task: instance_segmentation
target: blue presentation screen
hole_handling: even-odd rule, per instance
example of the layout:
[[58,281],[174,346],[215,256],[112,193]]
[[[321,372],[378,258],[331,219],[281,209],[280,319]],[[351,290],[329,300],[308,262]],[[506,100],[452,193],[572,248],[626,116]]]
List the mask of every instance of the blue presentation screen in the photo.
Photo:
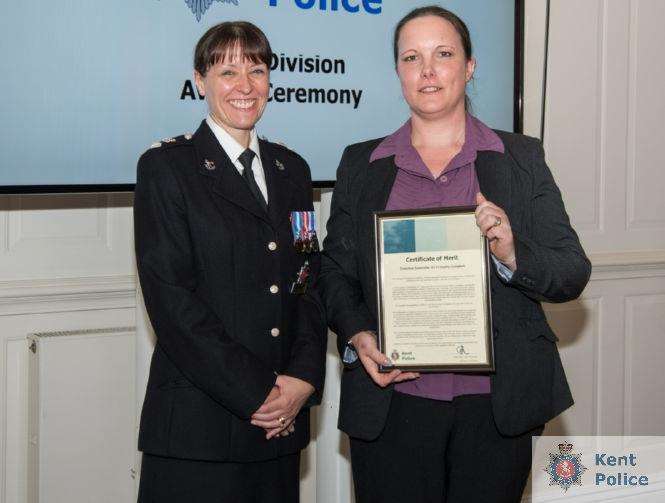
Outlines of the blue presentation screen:
[[[263,28],[272,44],[271,99],[257,127],[259,134],[298,151],[310,164],[314,181],[333,181],[342,150],[347,144],[385,135],[397,129],[409,116],[394,69],[391,34],[398,20],[412,8],[433,3],[429,1],[393,0],[146,0],[38,1],[4,2],[0,16],[0,73],[3,77],[0,142],[0,186],[134,184],[137,159],[153,142],[195,130],[208,111],[205,102],[197,95],[192,76],[193,47],[207,28],[221,21],[245,19]],[[454,11],[469,24],[478,63],[475,78],[468,88],[475,114],[492,127],[513,130],[514,84],[515,0],[448,0],[439,4]]]

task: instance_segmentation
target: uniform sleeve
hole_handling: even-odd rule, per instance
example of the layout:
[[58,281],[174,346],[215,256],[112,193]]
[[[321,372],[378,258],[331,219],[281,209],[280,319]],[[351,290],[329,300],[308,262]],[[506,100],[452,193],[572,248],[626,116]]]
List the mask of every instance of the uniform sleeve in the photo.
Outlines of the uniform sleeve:
[[542,144],[537,142],[530,168],[533,173],[533,188],[530,200],[532,220],[528,234],[514,233],[517,267],[509,283],[537,301],[564,302],[572,300],[579,296],[588,282],[591,271],[591,265],[570,222],[559,190],[545,161]]
[[284,374],[307,382],[314,387],[315,391],[305,405],[306,407],[316,405],[321,402],[324,387],[327,343],[327,329],[323,307],[315,290],[301,296],[297,308],[297,317],[295,326],[291,357],[287,368]]
[[229,337],[221,321],[197,295],[197,269],[193,255],[187,218],[187,206],[180,187],[164,152],[148,152],[139,160],[134,206],[135,246],[138,272],[147,310],[160,347],[187,379],[219,403],[241,418],[249,418],[262,404],[275,382],[275,373],[247,349]]
[[337,173],[337,179],[332,198],[331,213],[327,226],[327,235],[323,245],[320,283],[322,296],[330,327],[337,335],[338,352],[343,355],[348,341],[357,333],[364,330],[376,330],[376,323],[365,302],[358,274],[358,250],[355,238],[356,234],[353,218],[352,198],[350,192],[351,181],[350,176],[351,169],[349,147],[342,156]]
[[[318,291],[319,287],[318,282],[321,258],[320,253],[316,252],[311,254],[308,259],[310,266],[309,284],[306,293],[298,296],[295,314],[292,348],[288,366],[284,374],[308,382],[314,387],[315,391],[305,405],[305,407],[320,404],[323,392],[325,376],[325,358],[327,347],[327,327],[325,319],[325,312]],[[312,192],[310,169],[304,159],[299,158],[304,165],[305,181],[305,186],[304,190],[309,209],[313,210]]]

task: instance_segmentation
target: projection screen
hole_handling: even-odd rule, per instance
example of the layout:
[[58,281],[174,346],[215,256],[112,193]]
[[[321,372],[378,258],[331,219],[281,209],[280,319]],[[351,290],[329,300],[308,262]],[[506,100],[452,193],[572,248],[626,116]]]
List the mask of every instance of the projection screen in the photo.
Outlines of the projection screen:
[[[208,110],[193,84],[192,60],[194,44],[207,28],[222,21],[245,19],[264,29],[273,47],[270,102],[257,128],[260,135],[298,151],[310,164],[314,181],[320,186],[332,183],[342,150],[347,144],[386,135],[399,127],[409,117],[395,72],[392,51],[392,31],[398,20],[411,9],[434,1],[387,0],[106,0],[55,2],[29,1],[4,3],[0,20],[0,64],[5,93],[1,104],[0,165],[0,192],[35,192],[53,190],[131,190],[135,180],[136,160],[154,141],[195,131]],[[474,114],[494,128],[515,130],[519,83],[515,80],[520,28],[515,22],[520,0],[446,0],[438,3],[455,12],[467,22],[472,36],[477,64],[476,76],[468,88]]]

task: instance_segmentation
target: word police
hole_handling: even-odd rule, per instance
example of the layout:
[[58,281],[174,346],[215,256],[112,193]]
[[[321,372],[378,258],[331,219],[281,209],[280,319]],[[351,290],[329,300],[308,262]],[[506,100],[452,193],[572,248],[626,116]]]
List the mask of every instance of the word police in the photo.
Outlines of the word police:
[[[382,0],[291,0],[299,9],[308,10],[313,8],[317,8],[321,11],[334,11],[343,10],[350,13],[357,13],[363,11],[369,14],[380,14],[382,10]],[[279,0],[269,0],[269,7],[278,7]],[[287,0],[281,0],[281,3],[287,3]]]
[[[597,472],[595,476],[595,482],[597,486],[601,485],[606,486],[645,486],[650,484],[646,475],[635,475],[624,472],[618,472],[614,475]],[[603,453],[596,453],[595,458],[595,462],[596,466],[626,466],[637,467],[637,456],[632,453],[627,456],[614,456]]]

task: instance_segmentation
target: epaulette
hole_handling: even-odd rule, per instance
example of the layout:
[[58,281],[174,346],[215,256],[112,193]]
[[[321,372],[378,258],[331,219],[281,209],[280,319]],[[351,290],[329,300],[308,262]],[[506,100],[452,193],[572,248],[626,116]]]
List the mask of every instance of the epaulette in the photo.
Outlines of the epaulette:
[[176,137],[166,138],[161,140],[154,143],[150,146],[150,149],[164,148],[169,147],[186,145],[190,144],[193,137],[191,133],[187,133]]

